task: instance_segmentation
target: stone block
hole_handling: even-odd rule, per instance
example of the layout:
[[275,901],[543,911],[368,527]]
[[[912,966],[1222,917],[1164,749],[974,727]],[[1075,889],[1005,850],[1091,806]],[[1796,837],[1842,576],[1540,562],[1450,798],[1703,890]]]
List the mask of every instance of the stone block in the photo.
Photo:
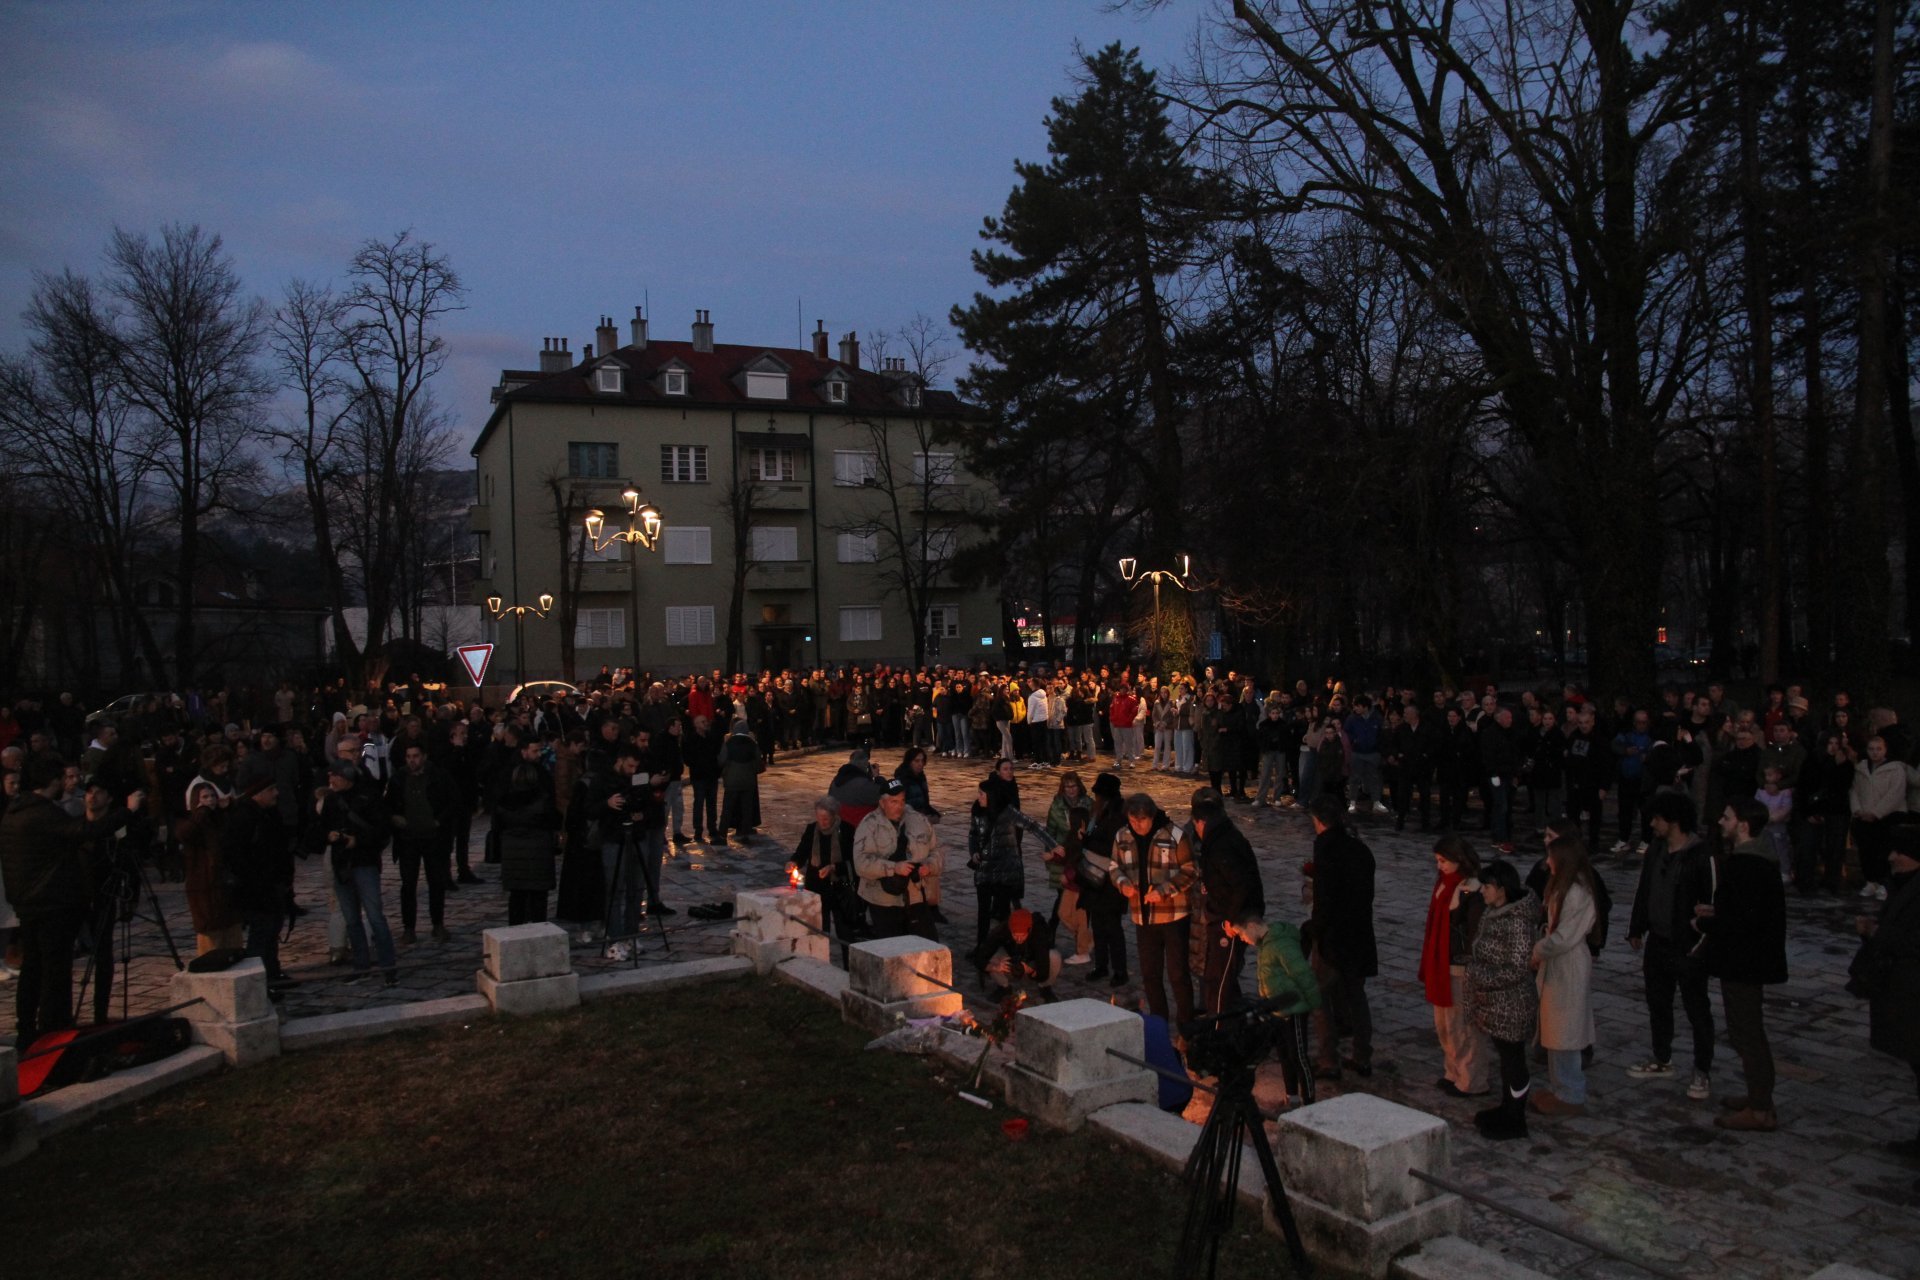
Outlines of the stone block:
[[1394,1259],[1389,1273],[1397,1280],[1550,1280],[1544,1274],[1457,1236],[1443,1235],[1425,1241],[1418,1250]]
[[848,987],[848,977],[845,971],[834,966],[825,958],[796,956],[778,965],[774,972],[775,978],[838,1004]]
[[849,991],[883,1004],[948,994],[942,984],[953,984],[952,952],[946,946],[913,935],[854,943],[848,950]]
[[179,1011],[181,1016],[194,1021],[209,1020],[230,1023],[244,1023],[277,1016],[268,997],[266,969],[259,957],[249,957],[220,972],[198,973],[182,970],[172,975],[170,1004],[178,1004],[198,998],[204,1002]]
[[1403,1214],[1438,1194],[1434,1186],[1411,1177],[1410,1167],[1445,1178],[1450,1171],[1449,1129],[1444,1119],[1368,1094],[1355,1092],[1286,1113],[1278,1119],[1275,1151],[1287,1188],[1366,1224]]
[[731,953],[751,959],[757,972],[765,976],[784,960],[796,955],[823,960],[829,959],[828,941],[819,931],[823,920],[821,900],[817,894],[789,886],[738,892],[735,901],[735,923],[730,935]]
[[736,931],[730,938],[730,954],[748,959],[757,975],[766,976],[782,963],[798,957],[824,963],[830,960],[827,939],[817,936],[804,934],[782,939],[764,940]]
[[[1459,1233],[1465,1218],[1464,1201],[1450,1193],[1432,1197],[1400,1212],[1365,1221],[1299,1192],[1287,1182],[1289,1206],[1309,1256],[1319,1268],[1377,1278],[1387,1277],[1395,1256],[1433,1237]],[[1266,1228],[1275,1235],[1282,1234],[1271,1203],[1264,1208]],[[1265,1192],[1255,1164],[1254,1185]],[[1246,1185],[1247,1169],[1243,1165],[1242,1186]]]
[[226,1063],[222,1052],[208,1045],[194,1045],[158,1061],[120,1071],[98,1080],[68,1086],[46,1096],[23,1102],[19,1110],[27,1114],[44,1137],[78,1125],[106,1110],[144,1098],[173,1085],[217,1071]]
[[231,1023],[208,1020],[195,1020],[192,1024],[193,1042],[219,1049],[229,1065],[240,1067],[250,1066],[279,1056],[281,1049],[281,1024],[276,1016],[239,1023]]
[[[1089,1116],[1089,1127],[1172,1169],[1183,1170],[1202,1132],[1198,1126],[1187,1122],[1179,1114],[1166,1112],[1150,1102],[1128,1102],[1103,1108]],[[1243,1169],[1257,1169],[1254,1156],[1243,1152]]]
[[1109,1079],[1068,1086],[1059,1085],[1022,1067],[1017,1062],[1007,1069],[1005,1077],[1005,1095],[1010,1106],[1053,1128],[1071,1131],[1079,1129],[1093,1112],[1118,1103],[1150,1101],[1156,1094],[1156,1076],[1140,1068]]
[[1078,1087],[1136,1075],[1144,1069],[1109,1054],[1109,1049],[1140,1059],[1144,1058],[1144,1020],[1137,1014],[1099,1000],[1080,998],[1021,1008],[1014,1018],[1014,1045],[1017,1065],[1030,1074],[1063,1087]]
[[932,993],[893,1001],[878,1000],[855,989],[850,978],[849,986],[841,995],[842,1016],[845,1021],[877,1035],[893,1030],[903,1020],[947,1016],[959,1012],[963,1003],[960,995],[935,988]]
[[487,999],[496,1014],[525,1015],[557,1011],[577,1007],[580,1003],[579,975],[572,972],[517,981],[498,981],[483,968],[475,973],[478,992]]
[[478,994],[380,1006],[347,1012],[287,1020],[281,1027],[281,1044],[284,1052],[400,1031],[469,1021],[487,1016],[491,1011],[490,1001]]
[[579,994],[582,1002],[622,995],[657,991],[721,980],[743,977],[753,972],[751,964],[738,957],[714,957],[674,963],[652,964],[642,968],[609,970],[581,976],[579,980]]
[[1881,1273],[1871,1271],[1844,1263],[1833,1263],[1810,1275],[1809,1280],[1891,1280]]
[[559,976],[570,972],[572,967],[567,932],[551,922],[489,928],[483,934],[485,971],[499,983],[511,983]]

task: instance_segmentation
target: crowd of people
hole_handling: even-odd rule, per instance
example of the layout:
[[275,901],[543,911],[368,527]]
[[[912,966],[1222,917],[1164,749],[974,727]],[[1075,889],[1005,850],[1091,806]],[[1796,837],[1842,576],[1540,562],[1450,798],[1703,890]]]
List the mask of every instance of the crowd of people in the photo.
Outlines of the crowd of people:
[[[1719,1116],[1728,1128],[1763,1131],[1777,1125],[1763,988],[1786,980],[1785,895],[1857,892],[1879,910],[1860,919],[1855,988],[1873,1001],[1873,1044],[1920,1069],[1920,803],[1910,735],[1890,709],[1856,710],[1842,692],[1816,715],[1801,687],[1777,687],[1744,709],[1720,685],[1602,706],[1578,690],[1349,691],[1337,682],[1262,690],[1238,673],[1143,677],[1131,671],[966,672],[941,668],[662,678],[607,672],[576,695],[531,697],[491,710],[412,680],[358,697],[344,685],[149,699],[117,718],[89,720],[70,696],[0,707],[0,871],[20,1039],[71,1025],[73,956],[93,957],[97,1017],[114,974],[112,918],[137,873],[183,879],[198,951],[259,955],[281,995],[280,939],[303,914],[321,915],[341,981],[396,981],[400,949],[444,942],[446,897],[479,883],[472,859],[498,864],[509,924],[550,919],[621,959],[649,920],[668,916],[661,867],[671,846],[742,839],[760,830],[759,777],[783,752],[834,743],[852,747],[793,849],[793,872],[823,896],[837,938],[941,933],[941,879],[963,852],[977,907],[967,958],[990,994],[1025,988],[1048,1000],[1067,968],[1122,988],[1138,977],[1148,1012],[1175,1030],[1240,1003],[1246,965],[1286,1018],[1288,1093],[1310,1099],[1315,1079],[1371,1075],[1374,1037],[1365,984],[1378,973],[1371,824],[1433,832],[1436,873],[1418,969],[1442,1051],[1446,1093],[1498,1096],[1478,1121],[1489,1137],[1522,1135],[1528,1117],[1578,1114],[1593,1046],[1592,960],[1607,943],[1614,902],[1599,865],[1610,858],[1633,876],[1625,939],[1643,962],[1651,1054],[1629,1073],[1647,1081],[1672,1075],[1676,994],[1693,1031],[1689,1094],[1708,1098],[1716,1043],[1711,982],[1746,1084]],[[1314,830],[1303,921],[1287,922],[1271,903],[1236,809],[1299,811]],[[980,758],[986,775],[965,794],[936,809],[927,761]],[[1199,783],[1178,822],[1139,783],[1154,772]],[[322,858],[326,902],[294,900],[295,862]],[[387,856],[398,866],[398,935],[382,897]],[[1020,770],[1047,770],[1042,799],[1022,803]],[[1049,900],[1027,903],[1030,857]],[[1529,1053],[1545,1057],[1547,1085],[1534,1087]],[[1541,855],[1524,874],[1514,860],[1522,843]],[[486,841],[474,848],[474,818],[489,813]]]

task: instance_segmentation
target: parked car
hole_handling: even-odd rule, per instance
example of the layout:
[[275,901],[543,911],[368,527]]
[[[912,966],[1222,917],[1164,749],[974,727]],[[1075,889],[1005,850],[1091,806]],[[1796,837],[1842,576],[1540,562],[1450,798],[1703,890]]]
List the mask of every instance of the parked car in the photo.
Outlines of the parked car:
[[103,722],[118,725],[123,718],[134,711],[149,699],[158,699],[164,706],[175,696],[167,692],[139,692],[120,696],[102,708],[87,714],[88,724]]
[[538,699],[557,698],[568,698],[579,696],[582,691],[576,686],[568,682],[557,680],[536,680],[515,686],[509,695],[508,700],[509,705],[519,700],[524,694]]

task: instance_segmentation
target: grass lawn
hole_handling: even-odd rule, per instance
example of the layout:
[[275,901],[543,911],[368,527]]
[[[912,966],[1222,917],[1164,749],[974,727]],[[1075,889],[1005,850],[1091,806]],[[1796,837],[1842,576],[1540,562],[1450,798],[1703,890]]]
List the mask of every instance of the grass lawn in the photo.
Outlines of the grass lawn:
[[[750,980],[603,1002],[563,1016],[475,1023],[310,1051],[185,1087],[61,1137],[0,1176],[0,1276],[30,1276],[537,1276],[801,1277],[1095,1277],[1137,1280],[1169,1274],[1186,1191],[1173,1175],[1091,1134],[1003,1136],[1004,1106],[988,1112],[959,1100],[926,1062],[861,1049],[865,1037],[841,1024],[832,1006],[784,987]],[[1285,1249],[1244,1213],[1222,1251],[1222,1276],[1287,1276]]]

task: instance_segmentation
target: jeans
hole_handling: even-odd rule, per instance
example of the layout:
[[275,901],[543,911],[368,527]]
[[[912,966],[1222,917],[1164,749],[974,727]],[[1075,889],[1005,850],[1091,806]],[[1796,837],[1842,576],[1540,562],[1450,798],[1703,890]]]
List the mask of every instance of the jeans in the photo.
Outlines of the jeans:
[[1174,765],[1174,731],[1162,728],[1155,731],[1153,745],[1153,769],[1164,770]]
[[1582,1049],[1551,1049],[1547,1051],[1550,1088],[1561,1101],[1576,1105],[1584,1105],[1587,1099],[1586,1086],[1582,1064]]
[[1295,798],[1303,805],[1309,804],[1316,794],[1314,789],[1317,771],[1317,757],[1315,753],[1304,750],[1299,754],[1298,775],[1299,780]]
[[1373,1027],[1370,1006],[1365,989],[1365,978],[1346,975],[1329,963],[1321,960],[1315,967],[1322,991],[1323,1005],[1315,1014],[1324,1065],[1333,1066],[1337,1059],[1338,1040],[1351,1035],[1354,1047],[1353,1056],[1356,1064],[1371,1064]]
[[1363,795],[1368,801],[1384,805],[1385,800],[1382,782],[1381,758],[1378,753],[1352,752],[1350,759],[1350,798],[1356,804],[1361,802]]
[[1000,749],[999,758],[1014,760],[1018,758],[1016,754],[1011,720],[996,720],[995,724],[1000,737]]
[[1174,732],[1174,771],[1184,774],[1191,774],[1195,768],[1197,739],[1194,730],[1187,728],[1177,728]]
[[1671,1061],[1675,1030],[1673,1003],[1677,988],[1692,1030],[1694,1070],[1711,1072],[1715,1047],[1715,1030],[1709,995],[1709,980],[1703,958],[1688,956],[1679,945],[1651,932],[1644,940],[1643,974],[1651,1027],[1653,1058],[1663,1064]]
[[1065,756],[1067,735],[1064,725],[1049,724],[1045,731],[1046,753],[1046,763],[1050,766],[1057,766]]
[[247,955],[260,957],[269,979],[279,979],[283,973],[279,957],[279,936],[284,917],[279,911],[256,911],[247,913],[245,918],[246,934],[245,950]]
[[1255,793],[1255,804],[1262,804],[1267,801],[1270,789],[1275,800],[1285,792],[1285,771],[1286,753],[1282,751],[1266,751],[1261,753],[1258,780]]
[[367,931],[371,929],[374,951],[383,970],[395,967],[394,940],[385,918],[381,899],[380,870],[378,866],[353,866],[347,879],[334,878],[335,887],[346,922],[348,943],[354,969],[364,971],[370,967]]
[[609,940],[631,937],[637,930],[645,891],[638,849],[630,842],[602,844],[602,866],[607,895],[606,935]]
[[428,888],[430,922],[435,929],[443,927],[448,867],[444,839],[437,835],[422,837],[399,835],[394,840],[395,857],[400,869],[400,908],[403,931],[413,933],[417,922],[417,891],[420,874],[424,864]]
[[1096,753],[1095,729],[1092,723],[1069,726],[1069,733],[1072,752],[1084,760],[1092,760]]
[[1128,972],[1126,948],[1121,914],[1117,911],[1104,909],[1097,912],[1087,912],[1088,924],[1093,937],[1092,951],[1094,972],[1109,972],[1116,977],[1124,978]]
[[669,816],[670,830],[676,834],[684,832],[685,801],[686,783],[684,779],[675,779],[668,782],[665,789],[665,801]]
[[1142,983],[1149,1010],[1163,1018],[1169,1014],[1165,981],[1170,979],[1173,987],[1174,1033],[1179,1035],[1181,1025],[1192,1021],[1194,1013],[1189,954],[1190,948],[1190,919],[1184,918],[1172,922],[1136,926],[1136,942]]
[[1772,1111],[1775,1068],[1764,1024],[1763,986],[1756,984],[1735,982],[1722,979],[1723,1007],[1727,1023],[1729,1040],[1741,1058],[1749,1110]]
[[701,778],[692,780],[693,803],[693,833],[696,840],[718,835],[718,778]]
[[1488,794],[1490,805],[1490,831],[1492,840],[1498,844],[1511,843],[1512,836],[1513,779],[1502,777],[1495,783],[1490,780]]
[[962,757],[971,756],[974,748],[971,725],[967,717],[963,715],[952,715],[951,720],[953,731],[954,750]]

